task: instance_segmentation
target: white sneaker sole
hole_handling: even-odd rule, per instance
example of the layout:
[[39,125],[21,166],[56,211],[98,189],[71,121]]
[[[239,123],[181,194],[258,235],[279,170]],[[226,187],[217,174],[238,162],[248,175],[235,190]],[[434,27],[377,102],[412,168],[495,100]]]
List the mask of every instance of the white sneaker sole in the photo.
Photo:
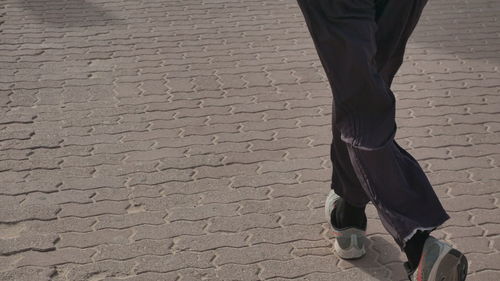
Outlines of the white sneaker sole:
[[355,236],[357,235],[352,235],[355,237],[351,237],[351,244],[349,248],[345,249],[341,248],[337,240],[335,240],[334,245],[334,251],[338,257],[339,257],[346,260],[357,259],[361,258],[362,257],[366,254],[366,251],[364,245],[360,247],[357,245],[358,237]]

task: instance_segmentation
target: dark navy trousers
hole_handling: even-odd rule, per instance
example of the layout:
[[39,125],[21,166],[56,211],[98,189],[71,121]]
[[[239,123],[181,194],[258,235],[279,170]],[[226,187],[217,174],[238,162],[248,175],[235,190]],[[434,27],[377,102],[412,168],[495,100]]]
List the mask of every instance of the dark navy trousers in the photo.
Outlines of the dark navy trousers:
[[320,59],[332,89],[333,99],[333,112],[332,116],[333,140],[331,146],[331,159],[333,168],[332,189],[349,203],[356,206],[363,206],[371,201],[376,208],[384,226],[402,249],[407,241],[418,230],[432,230],[446,221],[449,217],[443,208],[425,174],[415,159],[396,143],[395,98],[390,88],[393,78],[403,61],[406,44],[418,21],[427,0],[297,0]]

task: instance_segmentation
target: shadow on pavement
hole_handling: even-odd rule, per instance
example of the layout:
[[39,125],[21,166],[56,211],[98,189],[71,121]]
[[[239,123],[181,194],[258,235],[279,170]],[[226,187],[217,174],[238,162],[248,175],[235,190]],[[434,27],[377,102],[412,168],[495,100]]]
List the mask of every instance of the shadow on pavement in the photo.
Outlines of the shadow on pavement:
[[[338,263],[343,267],[351,267],[361,270],[359,271],[351,271],[347,270],[342,274],[347,274],[349,278],[344,280],[384,281],[391,280],[396,281],[400,280],[403,273],[403,265],[400,257],[401,255],[400,249],[393,243],[378,235],[369,236],[366,242],[367,250],[367,254],[363,258],[356,260],[342,260]],[[393,268],[388,269],[387,265],[393,263]],[[395,276],[394,270],[399,268],[400,269]],[[356,276],[361,274],[364,276]]]
[[46,0],[42,1],[36,0],[24,0],[19,3],[24,11],[40,20],[42,23],[51,25],[57,27],[70,27],[105,26],[111,25],[124,21],[104,8],[102,3],[93,3],[87,0]]

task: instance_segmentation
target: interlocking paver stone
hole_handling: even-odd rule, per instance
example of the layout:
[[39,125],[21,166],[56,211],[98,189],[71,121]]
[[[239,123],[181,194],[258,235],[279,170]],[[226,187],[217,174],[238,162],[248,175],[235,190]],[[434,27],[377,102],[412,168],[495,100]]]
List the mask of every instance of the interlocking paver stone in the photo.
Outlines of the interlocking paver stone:
[[134,265],[134,261],[120,261],[112,260],[110,261],[102,261],[81,265],[71,265],[64,267],[60,268],[60,274],[57,276],[67,276],[61,278],[78,281],[92,280],[92,278],[99,280],[102,277],[111,276],[119,278],[124,276],[128,276],[132,269]]
[[0,279],[3,280],[29,281],[32,280],[46,281],[50,281],[52,276],[56,272],[55,268],[30,267],[22,267],[16,269],[4,272],[0,272]]
[[[296,1],[145,0],[29,1],[4,0],[0,6],[0,145],[0,280],[108,281],[207,280],[406,280],[401,253],[383,227],[372,204],[366,209],[369,220],[367,258],[359,261],[339,261],[332,252],[332,236],[322,210],[332,175],[330,159],[332,97],[328,82]],[[391,86],[397,98],[398,142],[419,160],[452,218],[434,233],[468,253],[471,280],[500,281],[500,177],[500,121],[498,0],[436,0],[428,3],[406,49],[405,61]]]

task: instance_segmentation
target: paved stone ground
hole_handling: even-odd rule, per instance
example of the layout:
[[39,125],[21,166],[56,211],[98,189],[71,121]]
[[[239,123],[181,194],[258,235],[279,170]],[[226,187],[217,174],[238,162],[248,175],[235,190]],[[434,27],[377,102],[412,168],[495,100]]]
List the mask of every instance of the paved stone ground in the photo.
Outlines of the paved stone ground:
[[[1,4],[0,47],[0,280],[92,280],[404,280],[403,256],[382,227],[373,208],[369,207],[369,248],[367,258],[354,262],[339,261],[331,252],[332,236],[323,217],[322,205],[330,184],[331,98],[329,87],[295,1],[167,0],[3,0]],[[500,93],[500,5],[498,0],[431,0],[408,46],[406,61],[393,87],[398,96],[399,142],[411,151],[425,168],[451,218],[436,234],[468,254],[472,281],[500,281]]]

